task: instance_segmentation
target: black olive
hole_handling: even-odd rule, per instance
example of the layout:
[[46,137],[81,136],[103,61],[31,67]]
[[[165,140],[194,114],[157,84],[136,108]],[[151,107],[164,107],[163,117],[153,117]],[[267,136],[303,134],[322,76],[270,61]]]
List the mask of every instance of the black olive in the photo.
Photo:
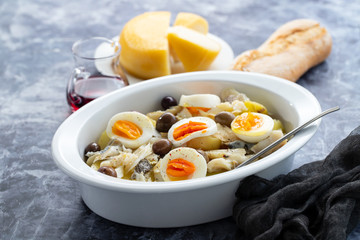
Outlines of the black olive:
[[84,155],[85,155],[89,152],[96,152],[101,150],[101,149],[100,145],[95,142],[91,142],[93,143],[88,144],[85,149],[84,151]]
[[161,105],[165,110],[173,106],[176,106],[178,104],[176,99],[170,96],[165,96],[161,101]]
[[231,124],[235,117],[234,114],[231,113],[226,111],[222,111],[224,112],[221,112],[215,115],[214,121],[218,123],[226,126],[229,127],[231,126]]
[[156,123],[156,130],[160,132],[168,132],[171,127],[177,120],[175,116],[172,113],[166,112],[159,117]]
[[137,165],[136,165],[134,170],[136,171],[134,172],[140,173],[144,173],[144,174],[150,171],[152,167],[148,160],[144,159],[142,159],[142,161],[141,159]]
[[98,170],[98,172],[100,172],[109,176],[116,177],[117,177],[117,174],[114,168],[106,166],[102,166],[104,167],[100,167]]
[[161,139],[155,142],[154,143],[152,147],[153,152],[158,155],[163,156],[169,152],[172,148],[172,143],[167,139]]

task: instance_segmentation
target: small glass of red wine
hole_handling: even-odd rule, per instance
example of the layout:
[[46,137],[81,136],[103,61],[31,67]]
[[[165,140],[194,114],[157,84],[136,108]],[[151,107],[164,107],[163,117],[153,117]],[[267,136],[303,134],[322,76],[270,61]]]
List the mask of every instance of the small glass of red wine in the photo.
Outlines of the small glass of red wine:
[[75,67],[68,82],[66,92],[67,101],[73,113],[74,112],[84,105],[97,98],[118,89],[129,85],[127,78],[120,64],[119,59],[120,46],[118,42],[101,37],[95,37],[87,39],[81,40],[74,43],[72,47],[72,51],[75,63]]

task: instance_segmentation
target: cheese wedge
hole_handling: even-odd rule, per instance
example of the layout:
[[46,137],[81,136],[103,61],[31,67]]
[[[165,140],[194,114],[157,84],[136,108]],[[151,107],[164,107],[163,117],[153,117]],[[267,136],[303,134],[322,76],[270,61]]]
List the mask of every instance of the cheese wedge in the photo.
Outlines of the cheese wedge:
[[[209,28],[207,20],[200,16],[196,14],[185,12],[181,12],[177,14],[174,24],[172,25],[175,26],[181,26],[186,27],[204,34],[207,34]],[[180,61],[175,52],[174,50],[170,45],[170,56],[171,56],[174,63],[175,64],[176,64]]]
[[174,26],[169,29],[167,37],[169,43],[182,63],[186,71],[197,71],[206,70],[211,64],[219,53],[221,49],[220,44],[203,34],[188,28],[181,26]]
[[169,48],[167,38],[167,33],[170,23],[170,12],[164,12],[148,12],[135,17],[126,23],[120,35],[120,43],[121,47],[120,58],[120,62],[126,71],[137,78],[146,79],[169,75],[170,71]]
[[209,28],[207,20],[200,16],[196,14],[185,12],[181,12],[177,14],[173,27],[174,26],[183,26],[191,29],[204,34],[207,34]]

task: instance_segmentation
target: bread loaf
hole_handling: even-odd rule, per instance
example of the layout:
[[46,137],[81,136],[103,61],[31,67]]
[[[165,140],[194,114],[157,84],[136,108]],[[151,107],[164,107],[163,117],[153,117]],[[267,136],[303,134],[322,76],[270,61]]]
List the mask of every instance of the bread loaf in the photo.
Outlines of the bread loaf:
[[233,66],[234,70],[263,73],[283,78],[295,82],[307,71],[312,67],[324,61],[330,54],[332,46],[332,40],[328,31],[317,22],[309,19],[297,19],[283,25],[279,28],[256,50],[249,50],[244,52],[235,58]]

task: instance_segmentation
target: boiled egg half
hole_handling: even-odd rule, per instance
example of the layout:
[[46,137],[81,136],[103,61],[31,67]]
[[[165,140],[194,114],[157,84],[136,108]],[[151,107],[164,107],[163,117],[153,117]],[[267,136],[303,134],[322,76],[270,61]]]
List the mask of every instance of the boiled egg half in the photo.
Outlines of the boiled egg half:
[[207,164],[205,158],[198,152],[195,149],[186,147],[180,147],[172,150],[163,157],[157,164],[156,168],[158,169],[157,174],[161,176],[156,177],[163,181],[174,181],[192,179],[198,178],[205,177],[207,172]]
[[168,138],[172,143],[174,147],[178,147],[195,138],[207,136],[215,134],[217,131],[217,126],[214,120],[206,117],[193,117],[189,118],[183,119],[179,121],[172,125],[168,132]]
[[181,106],[186,107],[193,116],[197,115],[199,114],[199,110],[201,110],[205,112],[216,106],[221,103],[221,99],[217,95],[211,94],[194,94],[192,95],[183,95],[180,97],[179,106]]
[[155,128],[151,120],[145,115],[141,113],[137,112],[122,112],[113,116],[109,121],[106,130],[107,135],[112,139],[117,139],[126,147],[134,149],[148,142],[155,134]]
[[231,128],[234,133],[242,140],[246,142],[252,143],[256,143],[268,137],[273,129],[274,123],[273,119],[269,116],[264,114],[251,112],[244,112],[236,117],[231,124]]

